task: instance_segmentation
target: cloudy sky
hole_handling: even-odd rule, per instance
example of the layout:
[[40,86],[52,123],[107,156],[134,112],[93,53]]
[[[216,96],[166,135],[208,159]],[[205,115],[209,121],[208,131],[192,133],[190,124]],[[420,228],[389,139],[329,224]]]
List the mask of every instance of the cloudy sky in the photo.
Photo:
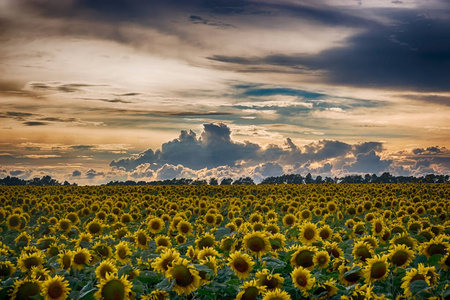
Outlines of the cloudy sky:
[[0,177],[13,176],[28,179],[49,174],[57,180],[89,184],[105,183],[114,180],[156,180],[177,177],[201,178],[250,176],[258,181],[267,176],[295,173],[328,176],[389,172],[396,175],[450,174],[450,4],[448,0],[391,1],[387,0],[212,0],[208,1],[98,0],[0,0]]

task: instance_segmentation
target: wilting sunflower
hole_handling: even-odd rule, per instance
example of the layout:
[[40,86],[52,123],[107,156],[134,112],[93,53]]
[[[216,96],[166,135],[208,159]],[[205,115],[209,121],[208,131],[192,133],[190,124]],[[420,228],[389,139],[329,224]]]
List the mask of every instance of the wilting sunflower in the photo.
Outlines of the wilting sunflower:
[[295,287],[299,289],[303,294],[303,295],[307,295],[307,292],[312,289],[315,283],[315,278],[311,276],[311,274],[309,270],[304,268],[300,266],[301,267],[296,267],[291,273],[291,277]]
[[372,283],[376,281],[382,281],[388,276],[389,272],[387,260],[387,255],[386,255],[381,256],[377,255],[372,258],[368,258],[367,260],[367,264],[363,270],[362,274],[368,284]]
[[13,290],[11,294],[10,292],[10,296],[12,300],[28,300],[35,299],[40,294],[42,287],[41,283],[38,280],[25,278],[26,279],[15,281],[13,287]]
[[20,229],[22,225],[22,218],[20,214],[11,214],[7,219],[6,224],[9,230],[20,230]]
[[200,238],[196,239],[195,243],[197,248],[198,249],[200,250],[206,247],[214,247],[216,243],[215,238],[212,234],[208,233],[206,233]]
[[16,246],[20,247],[20,248],[24,247],[29,246],[31,241],[31,237],[28,233],[24,231],[25,232],[23,232],[17,236],[15,240]]
[[42,252],[35,252],[30,254],[24,253],[22,253],[19,258],[17,263],[20,270],[25,273],[30,272],[32,267],[39,266],[43,265],[44,261],[44,256]]
[[346,286],[351,286],[358,283],[362,277],[362,273],[360,265],[354,272],[348,273],[350,274],[346,273],[352,269],[352,267],[343,264],[339,266],[338,270],[340,275],[339,274],[339,279],[342,284]]
[[284,248],[286,244],[285,239],[286,241],[286,237],[285,235],[280,233],[275,233],[277,234],[271,234],[273,235],[269,236],[269,239],[271,246],[272,251],[282,251]]
[[180,253],[177,250],[169,248],[162,252],[161,255],[154,260],[151,265],[154,270],[159,273],[165,274],[168,270],[174,260],[178,259],[180,257]]
[[401,287],[404,291],[404,295],[407,297],[413,297],[413,293],[410,288],[411,284],[415,281],[420,280],[424,280],[429,286],[430,284],[430,277],[426,275],[428,271],[423,264],[419,263],[417,269],[413,268],[408,271],[406,271],[406,275],[402,278],[402,282]]
[[55,275],[54,277],[49,278],[44,282],[42,287],[41,294],[44,298],[46,300],[65,300],[68,296],[70,291],[69,284],[62,276]]
[[118,261],[124,265],[128,264],[130,262],[130,258],[132,254],[132,253],[129,247],[128,242],[124,241],[120,241],[115,247],[116,249],[115,253],[115,257],[117,260]]
[[257,285],[261,286],[265,286],[268,291],[271,291],[277,288],[280,288],[284,281],[284,279],[281,275],[277,273],[272,275],[268,269],[264,269],[260,271],[259,271],[254,275],[257,279]]
[[292,299],[290,295],[285,291],[282,290],[278,288],[273,290],[272,290],[265,293],[263,298],[261,299],[264,300],[290,300]]
[[410,248],[403,244],[398,244],[400,245],[393,245],[389,252],[388,256],[390,260],[392,265],[398,268],[404,268],[410,264],[414,257],[414,253]]
[[16,270],[15,266],[9,261],[0,261],[0,279],[6,278],[11,276]]
[[72,263],[73,255],[72,251],[68,250],[66,250],[64,251],[58,255],[58,261],[61,269],[68,270],[70,269]]
[[314,263],[313,258],[317,251],[317,248],[312,246],[298,246],[296,251],[292,255],[291,259],[290,260],[290,264],[294,267],[302,267],[311,270],[314,268]]
[[238,300],[256,300],[260,294],[264,293],[265,291],[265,287],[264,287],[257,285],[256,280],[249,280],[251,281],[244,282],[244,283],[240,288],[241,290],[237,295],[235,299]]
[[444,240],[444,235],[440,235],[433,238],[429,241],[425,243],[422,243],[419,249],[419,253],[425,255],[429,258],[434,255],[436,254],[440,254],[445,255],[450,247],[450,243],[445,241]]
[[329,264],[330,260],[330,257],[327,251],[323,250],[316,253],[313,259],[314,266],[316,266],[321,269],[327,268]]
[[95,275],[96,274],[98,279],[101,280],[105,280],[106,278],[106,274],[110,273],[111,275],[119,271],[112,260],[104,260],[98,265],[95,271]]
[[305,222],[300,226],[299,231],[298,237],[299,241],[306,245],[310,245],[319,240],[320,240],[320,238],[318,230],[316,224],[309,222]]
[[369,243],[362,241],[358,241],[354,246],[352,251],[352,255],[353,255],[355,260],[359,260],[365,263],[367,259],[372,258],[375,254],[375,253],[372,247]]
[[251,253],[252,253],[258,257],[260,257],[266,253],[271,249],[271,245],[269,239],[266,234],[256,231],[254,232],[248,233],[244,236],[243,240],[244,248],[251,251]]
[[240,251],[236,251],[232,253],[228,259],[229,263],[228,263],[231,268],[240,279],[245,279],[249,277],[253,267],[255,263],[253,262],[251,257],[248,254],[242,253]]
[[124,275],[119,278],[117,274],[113,274],[107,273],[106,275],[106,279],[101,281],[97,286],[99,289],[94,296],[96,299],[111,300],[130,300],[130,296],[132,285],[132,283],[126,279],[126,276]]
[[93,245],[92,249],[94,252],[96,254],[102,258],[103,259],[107,259],[112,257],[113,256],[113,252],[111,247],[106,243],[104,242],[99,241]]
[[82,248],[77,248],[77,250],[73,251],[72,256],[73,257],[72,262],[72,267],[77,270],[81,270],[85,268],[85,266],[89,264],[91,260],[92,257],[88,249]]
[[[323,299],[327,299],[331,298],[335,295],[337,294],[338,290],[336,286],[336,282],[335,282],[331,279],[328,280],[318,285],[318,288],[314,291],[313,295],[317,297],[322,300]],[[321,295],[323,296],[318,296]]]
[[183,294],[187,295],[196,290],[200,285],[201,279],[197,270],[191,265],[189,265],[188,260],[180,258],[172,262],[172,266],[168,270],[165,275],[170,279],[175,279],[175,283],[172,289],[179,295]]

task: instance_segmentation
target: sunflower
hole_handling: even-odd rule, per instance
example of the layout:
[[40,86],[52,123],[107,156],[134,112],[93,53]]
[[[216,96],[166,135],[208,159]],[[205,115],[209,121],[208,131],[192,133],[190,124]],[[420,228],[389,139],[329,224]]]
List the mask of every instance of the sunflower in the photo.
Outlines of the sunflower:
[[[362,272],[360,267],[354,271],[350,272],[352,273],[346,273],[352,269],[351,267],[344,264],[343,264],[338,267],[339,275],[339,279],[342,284],[346,286],[351,286],[358,283],[362,277]],[[358,266],[359,265],[355,265],[354,267]]]
[[414,253],[410,248],[403,244],[398,244],[400,245],[393,245],[389,251],[388,257],[391,262],[392,265],[399,268],[404,268],[408,266],[411,262],[413,259],[415,254]]
[[271,245],[268,236],[263,233],[257,231],[246,234],[243,239],[244,247],[244,248],[248,250],[252,253],[258,257],[260,257],[266,253],[271,249]]
[[271,234],[273,235],[269,236],[269,239],[271,246],[272,251],[281,251],[284,249],[286,242],[285,243],[286,237],[285,235],[280,233],[275,233],[277,234]]
[[356,240],[361,241],[368,243],[372,248],[372,249],[376,249],[378,247],[379,243],[378,239],[375,236],[371,235],[365,235]]
[[240,285],[241,290],[237,295],[235,299],[238,300],[256,300],[260,294],[264,293],[265,292],[265,288],[261,286],[257,285],[257,284],[256,280],[252,280],[245,282],[241,287]]
[[95,219],[93,220],[87,224],[85,226],[86,231],[94,236],[97,236],[102,234],[103,232],[103,225],[101,220],[97,220]]
[[13,290],[10,296],[12,300],[22,300],[35,299],[40,294],[42,287],[41,283],[38,280],[34,279],[28,279],[26,278],[22,280],[15,281],[13,287],[12,285]]
[[313,261],[314,265],[321,269],[327,268],[329,264],[330,260],[330,257],[327,251],[323,250],[318,252],[314,255]]
[[443,256],[439,262],[440,267],[447,271],[448,270],[450,269],[450,252],[447,253],[447,254]]
[[289,293],[278,288],[273,290],[272,290],[265,293],[263,298],[261,299],[264,300],[290,300],[292,299]]
[[176,228],[176,229],[180,234],[184,235],[188,235],[192,234],[193,230],[193,227],[191,223],[184,220],[183,220],[179,222]]
[[73,255],[72,251],[68,250],[66,250],[64,251],[58,255],[58,261],[61,269],[68,270],[70,269],[73,257]]
[[92,249],[96,255],[100,256],[103,259],[108,259],[112,257],[113,256],[113,252],[111,247],[106,243],[104,242],[98,241],[93,245]]
[[200,285],[201,279],[197,270],[191,265],[189,265],[187,259],[178,258],[172,262],[172,266],[168,270],[165,275],[170,279],[175,279],[175,283],[172,289],[179,295],[183,294],[187,295],[196,290]]
[[44,256],[42,252],[35,252],[30,254],[24,253],[22,253],[19,258],[17,263],[20,270],[24,273],[30,272],[32,267],[39,266],[43,265],[44,261]]
[[6,224],[9,230],[20,230],[22,226],[22,218],[20,214],[11,214],[7,219]]
[[320,240],[320,238],[318,230],[316,224],[309,222],[305,222],[300,226],[299,231],[298,237],[299,241],[306,245],[310,245],[319,240]]
[[301,267],[296,267],[290,274],[295,287],[299,289],[305,296],[309,290],[312,289],[315,283],[315,277],[312,277],[310,271],[300,266]]
[[430,278],[427,274],[428,270],[424,266],[423,264],[419,263],[417,268],[413,268],[408,271],[406,271],[406,275],[402,278],[402,282],[401,287],[404,291],[404,295],[407,297],[413,297],[413,293],[410,289],[411,284],[415,281],[419,280],[423,280],[424,281],[429,285],[430,285]]
[[198,249],[200,250],[206,247],[214,247],[216,243],[215,238],[212,234],[208,233],[204,233],[203,237],[196,239],[195,243],[197,248]]
[[124,241],[120,241],[115,247],[116,249],[115,253],[115,257],[117,260],[118,261],[124,265],[128,264],[130,261],[130,257],[132,254],[132,253],[129,247],[128,242]]
[[21,248],[24,247],[29,246],[31,241],[31,236],[26,232],[22,232],[22,233],[18,235],[15,239],[16,246]]
[[242,253],[240,251],[236,251],[232,253],[228,259],[229,263],[228,263],[231,268],[240,279],[245,279],[249,277],[253,267],[255,263],[253,262],[251,257],[248,254]]
[[119,278],[117,274],[113,274],[107,273],[106,275],[106,279],[101,281],[97,286],[99,289],[94,296],[96,299],[111,300],[130,300],[130,296],[132,285],[132,283],[126,279],[126,276],[124,275]]
[[197,257],[200,261],[201,260],[209,256],[211,256],[215,257],[219,255],[218,251],[211,247],[206,247],[204,248],[198,252]]
[[7,261],[0,261],[0,279],[7,278],[5,277],[10,277],[16,270],[15,266],[9,261],[5,260]]
[[410,249],[414,251],[416,248],[417,243],[415,239],[411,237],[408,233],[404,232],[405,233],[398,234],[393,237],[391,241],[391,245],[396,245],[403,244],[410,248]]
[[142,295],[141,300],[169,300],[169,292],[157,289],[155,290],[154,290],[147,296],[143,296]]
[[85,268],[85,266],[89,264],[91,260],[92,257],[88,249],[78,247],[77,250],[73,251],[72,255],[73,255],[72,263],[72,267],[77,270],[81,270]]
[[434,255],[436,254],[440,254],[445,255],[450,247],[450,243],[445,241],[444,240],[444,235],[440,235],[433,238],[428,242],[424,243],[422,243],[419,250],[420,254],[426,255],[428,259],[429,258]]
[[290,260],[290,264],[294,267],[302,267],[311,270],[314,268],[314,263],[313,259],[315,254],[316,254],[317,250],[315,247],[311,246],[300,246],[296,247],[296,252],[293,253],[291,258]]
[[353,233],[359,236],[362,236],[365,232],[365,223],[361,221],[359,221],[354,224],[352,228]]
[[153,217],[147,221],[147,227],[150,232],[154,234],[157,234],[164,230],[165,226],[164,220],[158,217]]
[[295,215],[291,214],[287,214],[283,217],[282,221],[284,226],[287,227],[291,227],[296,223],[297,219]]
[[140,229],[136,231],[134,235],[136,245],[141,249],[148,249],[149,247],[148,243],[150,239],[149,235],[142,229]]
[[322,299],[326,299],[331,298],[338,293],[338,289],[336,286],[336,282],[335,282],[331,279],[328,280],[318,285],[318,288],[314,291],[313,295],[317,297],[322,300]]
[[367,259],[372,258],[375,254],[375,253],[372,247],[369,243],[362,241],[358,241],[354,246],[352,251],[352,255],[353,255],[355,260],[359,260],[365,263]]
[[339,246],[337,242],[331,242],[325,241],[323,247],[328,253],[328,254],[334,258],[338,258],[344,255],[343,251]]
[[187,240],[186,236],[182,235],[183,234],[179,234],[174,237],[174,238],[177,244],[180,245],[186,242]]
[[389,272],[387,260],[387,255],[386,255],[381,256],[377,255],[372,258],[368,258],[367,260],[367,264],[363,270],[362,274],[368,284],[372,283],[376,281],[382,281],[388,276]]
[[[85,243],[90,243],[92,242],[92,235],[89,233],[81,232],[77,240],[76,241],[76,247],[85,248],[83,245]],[[83,243],[81,242],[85,242]]]
[[214,226],[216,222],[216,214],[212,213],[207,213],[206,215],[205,213],[203,220],[204,224],[211,226]]
[[269,270],[268,269],[264,269],[260,271],[259,271],[254,275],[257,279],[257,285],[260,286],[265,286],[265,288],[269,291],[271,291],[277,288],[280,288],[284,281],[284,278],[279,274],[270,274]]
[[329,225],[325,225],[319,228],[319,235],[320,237],[323,241],[331,239],[332,235],[333,237],[333,232]]
[[159,273],[165,274],[168,270],[174,260],[180,258],[180,254],[177,250],[169,248],[162,252],[161,255],[154,260],[151,265],[154,270]]
[[44,281],[48,279],[50,276],[50,270],[49,270],[45,268],[41,265],[42,266],[33,266],[31,269],[31,277],[35,279],[40,281]]
[[[215,276],[217,276],[217,272],[219,263],[216,257],[212,256],[208,256],[201,260],[200,261],[201,264],[206,266],[212,271]],[[202,274],[202,272],[201,270],[199,273],[203,280],[203,276],[201,276],[206,274]]]
[[41,294],[44,298],[46,300],[65,300],[68,296],[70,291],[69,284],[62,276],[55,275],[54,277],[50,278],[49,278],[44,282],[42,287]]
[[111,275],[119,271],[112,260],[104,260],[98,265],[95,271],[96,277],[97,275],[98,280],[105,280],[106,278],[106,274],[110,273]]
[[435,238],[435,234],[432,232],[431,228],[423,228],[425,229],[421,229],[418,233],[418,235],[422,236],[428,241],[430,241],[434,236]]

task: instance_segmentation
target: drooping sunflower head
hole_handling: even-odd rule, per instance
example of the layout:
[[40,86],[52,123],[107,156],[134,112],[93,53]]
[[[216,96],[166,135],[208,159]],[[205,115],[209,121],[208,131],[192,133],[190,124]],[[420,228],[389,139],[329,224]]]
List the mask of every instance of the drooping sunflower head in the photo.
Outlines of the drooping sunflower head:
[[240,279],[245,279],[249,277],[253,267],[255,263],[252,259],[248,254],[242,253],[240,251],[236,251],[232,253],[228,259],[229,263],[228,263],[230,267]]
[[263,286],[269,291],[276,289],[281,287],[284,281],[284,279],[279,273],[273,274],[267,269],[262,269],[264,270],[259,271],[254,275],[257,279],[257,285],[259,286]]
[[312,289],[315,283],[315,277],[312,277],[310,271],[300,266],[301,267],[296,267],[291,273],[291,277],[295,287],[299,289],[304,294],[311,289]]
[[31,241],[31,237],[27,232],[23,232],[17,236],[15,240],[16,246],[21,248],[29,246]]
[[323,299],[327,299],[331,298],[338,293],[338,289],[336,286],[336,282],[335,282],[331,279],[328,280],[318,285],[318,288],[314,291],[313,295],[317,297],[321,300]]
[[26,279],[16,281],[14,282],[13,289],[12,293],[10,293],[10,296],[12,300],[20,300],[24,299],[28,300],[35,299],[40,293],[42,288],[42,284],[38,280],[25,278]]
[[98,265],[95,271],[96,277],[97,275],[98,280],[105,280],[108,273],[113,274],[119,271],[112,260],[104,260]]
[[7,261],[0,261],[0,279],[6,278],[11,276],[16,271],[16,267],[10,261],[6,260]]
[[140,229],[136,231],[134,235],[134,239],[137,246],[141,249],[148,249],[149,247],[148,242],[149,244],[150,239],[149,235],[142,229]]
[[375,218],[371,220],[372,229],[372,233],[374,236],[378,236],[382,234],[385,227],[384,221],[380,218]]
[[198,249],[200,250],[206,247],[214,247],[216,243],[215,238],[212,234],[208,233],[206,233],[200,238],[196,239],[195,243],[197,248]]
[[286,241],[286,237],[285,235],[280,233],[275,233],[277,234],[272,234],[269,238],[269,239],[271,246],[272,251],[282,251],[284,248],[286,244],[285,239]]
[[68,250],[65,250],[58,255],[58,261],[61,269],[68,270],[70,269],[72,263],[73,255],[72,251]]
[[96,299],[111,300],[130,300],[130,295],[132,286],[131,282],[127,280],[125,275],[119,278],[117,274],[113,274],[107,273],[106,275],[106,279],[102,281],[97,285],[99,289],[94,295]]
[[411,291],[410,287],[412,283],[418,280],[422,280],[426,282],[429,286],[430,284],[430,279],[427,275],[427,271],[423,265],[419,263],[418,268],[412,268],[408,271],[406,271],[406,275],[402,278],[402,281],[401,288],[403,288],[405,296],[411,298],[413,297],[413,291]]
[[356,242],[354,246],[352,251],[352,255],[353,255],[355,260],[359,260],[363,262],[366,262],[366,260],[373,257],[375,253],[372,247],[369,243],[362,241],[358,241],[360,242]]
[[342,284],[346,286],[350,286],[354,285],[358,283],[362,277],[362,270],[361,266],[357,265],[352,266],[354,267],[347,266],[349,265],[341,264],[338,269],[339,273],[339,279]]
[[400,245],[393,245],[390,250],[388,255],[389,259],[390,260],[392,265],[399,268],[404,268],[410,264],[414,257],[414,253],[410,248],[403,244],[398,244]]
[[450,243],[446,241],[444,241],[444,235],[440,235],[433,238],[428,242],[424,243],[422,243],[419,250],[420,254],[426,255],[429,258],[434,255],[437,254],[445,255],[450,247]]
[[167,277],[171,279],[175,279],[175,283],[172,289],[179,295],[187,295],[199,288],[201,282],[201,278],[197,270],[191,265],[189,265],[188,260],[179,258],[172,262],[172,267],[171,265],[166,273]]
[[387,256],[386,255],[382,256],[381,257],[377,255],[372,258],[367,259],[367,264],[364,269],[363,271],[363,275],[367,283],[372,283],[376,281],[382,281],[388,276],[389,272],[387,260]]
[[261,286],[257,285],[257,284],[256,280],[249,280],[251,281],[244,282],[244,283],[240,288],[241,290],[236,297],[236,300],[242,300],[246,299],[251,300],[256,300],[260,294],[262,294],[265,290],[265,288]]
[[337,242],[331,242],[325,241],[323,247],[328,253],[328,254],[334,258],[338,258],[342,256],[343,255],[343,251],[339,246]]
[[33,266],[31,269],[31,277],[39,281],[43,281],[47,280],[50,276],[50,270],[47,269],[41,265],[42,266]]
[[321,239],[319,235],[319,233],[316,224],[309,222],[304,222],[300,227],[298,237],[299,241],[306,245],[310,245],[317,241]]
[[69,284],[62,276],[55,275],[54,277],[51,277],[46,280],[43,284],[41,295],[47,300],[65,300],[68,296],[70,291]]
[[172,264],[172,262],[180,257],[180,253],[177,250],[169,248],[162,252],[161,255],[154,260],[151,265],[153,269],[157,272],[164,274],[166,273]]

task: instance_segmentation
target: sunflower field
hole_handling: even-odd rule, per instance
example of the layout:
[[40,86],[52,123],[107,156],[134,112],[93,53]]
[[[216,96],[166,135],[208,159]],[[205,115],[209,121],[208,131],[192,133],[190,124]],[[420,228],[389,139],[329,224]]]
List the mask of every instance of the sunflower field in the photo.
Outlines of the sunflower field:
[[116,186],[0,187],[0,299],[73,299],[77,300],[104,299],[259,299],[267,300],[312,299],[450,299],[450,189],[448,184],[365,184],[185,186]]

